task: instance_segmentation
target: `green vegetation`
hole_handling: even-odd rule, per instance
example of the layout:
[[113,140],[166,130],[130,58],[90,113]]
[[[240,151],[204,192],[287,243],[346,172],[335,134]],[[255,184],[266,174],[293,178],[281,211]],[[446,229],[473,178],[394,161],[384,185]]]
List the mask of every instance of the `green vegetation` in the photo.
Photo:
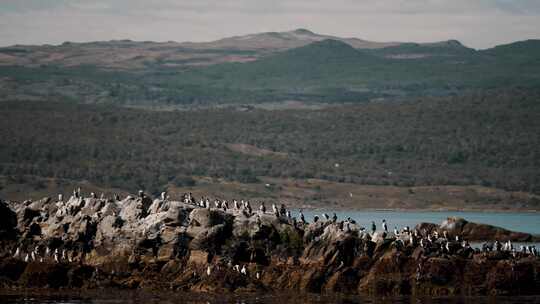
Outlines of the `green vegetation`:
[[[4,78],[4,99],[12,99],[22,94],[34,97],[64,99],[87,103],[105,103],[143,105],[179,105],[190,104],[253,103],[269,101],[296,100],[311,102],[361,102],[377,98],[460,95],[469,90],[501,88],[540,88],[540,40],[524,41],[480,51],[467,48],[455,41],[427,45],[409,44],[371,50],[358,50],[342,42],[334,40],[325,40],[305,46],[265,56],[255,61],[240,63],[225,63],[206,66],[189,66],[188,63],[203,63],[210,60],[203,56],[209,52],[217,56],[256,55],[253,51],[235,50],[209,50],[177,49],[178,53],[187,52],[200,55],[186,59],[152,60],[144,61],[144,68],[107,68],[90,65],[77,65],[70,67],[44,65],[40,67],[16,66],[0,68],[0,86]],[[0,49],[4,54],[13,53],[13,49]]]
[[[189,186],[195,183],[191,176],[206,176],[246,182],[257,182],[259,176],[305,178],[315,178],[352,183],[408,186],[423,185],[466,185],[473,184],[540,193],[540,95],[538,91],[511,90],[476,93],[461,97],[418,98],[406,102],[390,101],[312,110],[267,111],[259,110],[238,111],[233,108],[162,112],[143,111],[105,105],[83,105],[65,102],[32,102],[8,101],[0,103],[0,174],[18,180],[23,175],[87,180],[95,184],[135,191],[141,187],[156,194],[168,185]],[[231,151],[225,144],[240,143],[282,153],[260,156]]]

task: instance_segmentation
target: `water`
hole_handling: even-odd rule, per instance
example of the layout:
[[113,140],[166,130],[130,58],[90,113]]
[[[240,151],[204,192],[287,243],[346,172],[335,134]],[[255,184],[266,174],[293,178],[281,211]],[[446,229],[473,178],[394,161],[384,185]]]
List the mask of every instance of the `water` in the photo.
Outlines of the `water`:
[[139,291],[119,291],[106,291],[78,293],[67,293],[63,292],[51,293],[35,293],[31,294],[23,293],[0,294],[0,303],[9,304],[21,303],[32,304],[126,304],[143,303],[147,304],[162,303],[183,303],[196,304],[219,303],[274,304],[297,303],[340,303],[344,304],[363,303],[369,304],[374,303],[433,304],[451,304],[466,303],[477,304],[490,303],[516,304],[520,303],[527,304],[540,303],[540,297],[529,296],[509,297],[461,297],[417,298],[413,297],[383,298],[371,298],[360,296],[293,294],[278,294],[274,293],[241,295],[228,295],[185,293],[146,293]]
[[[470,222],[487,224],[501,227],[509,230],[523,232],[540,235],[540,213],[529,213],[507,212],[503,213],[489,212],[444,211],[344,211],[335,212],[339,219],[345,219],[349,217],[355,220],[362,226],[370,229],[372,220],[375,222],[379,230],[383,219],[387,220],[388,228],[391,232],[396,225],[399,229],[406,226],[413,228],[417,223],[426,222],[440,224],[449,217],[460,217],[465,219]],[[311,221],[315,215],[321,216],[324,211],[321,211],[303,210],[306,220]],[[299,212],[292,212],[296,217]],[[325,211],[331,216],[332,212]]]

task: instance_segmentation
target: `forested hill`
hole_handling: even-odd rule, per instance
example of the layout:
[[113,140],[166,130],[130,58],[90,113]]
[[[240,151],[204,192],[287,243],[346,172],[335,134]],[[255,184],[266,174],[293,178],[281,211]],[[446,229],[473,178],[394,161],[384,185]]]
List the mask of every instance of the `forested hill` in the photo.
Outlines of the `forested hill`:
[[87,105],[51,101],[46,103],[13,101],[0,103],[0,137],[0,175],[9,178],[8,184],[28,182],[28,175],[60,179],[85,180],[97,185],[135,191],[141,188],[155,194],[171,185],[194,185],[196,177],[209,177],[248,183],[258,183],[261,177],[317,179],[358,184],[411,186],[434,185],[478,185],[540,193],[540,92],[513,90],[474,94],[463,97],[422,98],[405,102],[377,102],[313,110],[268,111],[256,109],[239,111],[233,108],[161,112],[145,111],[107,106]]
[[303,30],[282,33],[265,33],[224,39],[209,43],[164,43],[121,41],[86,43],[68,43],[58,46],[16,46],[0,49],[0,100],[61,100],[80,103],[106,103],[120,105],[196,105],[274,102],[293,100],[308,102],[341,103],[354,103],[383,98],[396,99],[421,96],[448,96],[476,90],[521,88],[540,89],[540,40],[521,41],[484,50],[471,49],[454,40],[434,43],[376,43],[354,38],[343,38],[321,35]]

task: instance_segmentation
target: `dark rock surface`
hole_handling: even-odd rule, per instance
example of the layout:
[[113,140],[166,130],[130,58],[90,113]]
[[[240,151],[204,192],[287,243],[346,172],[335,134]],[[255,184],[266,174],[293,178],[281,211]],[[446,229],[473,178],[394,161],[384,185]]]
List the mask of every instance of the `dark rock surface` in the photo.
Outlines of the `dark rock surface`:
[[467,240],[532,240],[532,236],[454,218],[449,219],[441,225],[421,224],[416,231],[401,231],[398,235],[367,232],[352,221],[321,220],[310,223],[299,222],[285,215],[277,216],[273,213],[250,212],[251,206],[231,207],[208,208],[208,203],[197,204],[149,198],[144,195],[117,200],[111,199],[84,198],[76,195],[65,201],[44,200],[9,204],[0,201],[0,288],[115,288],[223,292],[289,291],[384,295],[481,295],[540,294],[540,260],[531,247],[520,252],[512,248],[475,250],[465,242],[455,241],[456,235]]

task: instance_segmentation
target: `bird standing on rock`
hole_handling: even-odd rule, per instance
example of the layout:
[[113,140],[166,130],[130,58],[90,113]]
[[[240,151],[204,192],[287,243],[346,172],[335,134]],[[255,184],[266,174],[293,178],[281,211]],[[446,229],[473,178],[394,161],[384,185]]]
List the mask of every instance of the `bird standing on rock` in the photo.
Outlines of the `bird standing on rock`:
[[279,211],[276,205],[274,204],[272,204],[273,213],[278,217],[279,217]]
[[304,215],[300,209],[299,215],[300,219],[300,221],[302,224],[306,223]]
[[245,265],[243,265],[243,266],[240,272],[242,273],[240,274],[247,275],[247,270]]
[[17,247],[17,248],[13,256],[14,258],[18,258],[20,255],[20,247]]

